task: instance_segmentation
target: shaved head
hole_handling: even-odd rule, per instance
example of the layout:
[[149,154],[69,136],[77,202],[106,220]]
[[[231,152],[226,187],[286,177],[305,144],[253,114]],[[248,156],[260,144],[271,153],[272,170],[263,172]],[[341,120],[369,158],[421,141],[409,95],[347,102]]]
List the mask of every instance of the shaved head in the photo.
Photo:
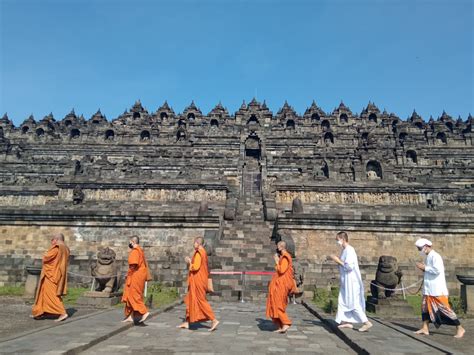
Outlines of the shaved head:
[[287,245],[285,241],[279,241],[277,244],[277,246],[279,246],[285,249],[286,249]]
[[203,245],[204,241],[203,237],[196,237],[194,241],[194,242],[200,244],[198,245]]
[[63,234],[61,233],[57,233],[59,234],[55,234],[54,238],[59,241],[60,241],[64,242],[65,240],[65,238]]
[[139,244],[139,237],[137,236],[133,236],[129,239],[132,241],[136,244]]

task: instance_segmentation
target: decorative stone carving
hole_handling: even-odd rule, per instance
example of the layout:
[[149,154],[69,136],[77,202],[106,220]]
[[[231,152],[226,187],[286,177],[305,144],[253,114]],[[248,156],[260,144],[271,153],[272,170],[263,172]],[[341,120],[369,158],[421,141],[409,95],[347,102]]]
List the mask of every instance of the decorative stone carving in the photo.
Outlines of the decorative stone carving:
[[373,297],[379,299],[383,299],[389,297],[391,297],[395,292],[388,289],[395,289],[400,282],[403,275],[402,271],[399,269],[396,257],[389,256],[383,255],[385,256],[380,256],[377,268],[376,277],[371,283],[371,292]]
[[84,193],[79,185],[76,185],[73,190],[73,204],[77,205],[78,204],[82,203],[84,199]]
[[96,263],[91,265],[91,275],[96,277],[96,285],[97,283],[96,291],[107,293],[115,292],[118,288],[117,270],[116,259],[116,255],[115,251],[108,247],[99,249],[97,255],[97,259]]

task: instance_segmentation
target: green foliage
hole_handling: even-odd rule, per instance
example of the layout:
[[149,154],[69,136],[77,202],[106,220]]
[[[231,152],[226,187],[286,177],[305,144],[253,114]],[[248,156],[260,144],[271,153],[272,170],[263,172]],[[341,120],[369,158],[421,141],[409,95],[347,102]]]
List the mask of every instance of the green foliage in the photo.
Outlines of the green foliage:
[[465,314],[464,309],[461,298],[458,296],[449,296],[449,302],[453,310],[456,314],[458,316],[463,315]]
[[62,299],[65,304],[73,305],[76,304],[78,298],[85,292],[89,290],[89,288],[75,287],[70,287],[72,288],[68,288],[67,293]]
[[420,316],[421,316],[421,311],[422,295],[406,295],[408,304],[412,307],[415,315]]
[[329,290],[325,288],[316,288],[315,286],[314,293],[313,302],[326,313],[335,313],[337,310],[338,299],[339,289],[338,287],[333,287]]
[[0,296],[22,296],[24,293],[24,287],[22,286],[1,286],[0,289]]
[[153,283],[148,283],[148,287],[146,303],[152,302],[152,308],[158,308],[172,303],[177,300],[179,296],[176,287],[171,287],[165,286],[159,282],[151,282]]

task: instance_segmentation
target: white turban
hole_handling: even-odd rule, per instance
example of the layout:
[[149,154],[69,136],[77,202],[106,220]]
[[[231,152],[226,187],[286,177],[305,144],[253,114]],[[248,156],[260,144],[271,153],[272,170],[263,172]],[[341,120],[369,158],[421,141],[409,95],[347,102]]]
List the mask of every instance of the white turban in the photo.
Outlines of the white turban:
[[416,247],[421,248],[425,246],[425,245],[432,246],[432,242],[427,239],[423,238],[419,238],[415,243]]

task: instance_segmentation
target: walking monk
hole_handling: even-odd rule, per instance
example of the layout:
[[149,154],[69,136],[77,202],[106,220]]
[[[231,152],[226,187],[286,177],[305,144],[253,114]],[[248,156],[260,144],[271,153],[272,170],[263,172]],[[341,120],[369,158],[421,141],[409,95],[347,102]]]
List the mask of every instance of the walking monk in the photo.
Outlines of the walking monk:
[[189,329],[189,324],[191,323],[207,321],[213,321],[209,331],[214,331],[217,327],[219,323],[206,299],[206,293],[208,289],[208,280],[209,276],[208,263],[208,257],[203,245],[203,237],[197,237],[194,241],[194,253],[192,258],[186,257],[185,260],[189,266],[188,283],[188,292],[184,301],[186,305],[186,321],[178,327],[184,329]]
[[51,248],[43,255],[43,264],[39,282],[36,294],[35,302],[32,309],[32,316],[36,319],[40,319],[44,316],[54,315],[58,315],[57,322],[65,320],[68,316],[64,307],[61,297],[67,293],[67,270],[70,252],[68,247],[64,243],[64,234],[55,234],[51,240]]
[[122,300],[125,304],[125,318],[122,322],[133,322],[138,314],[142,316],[137,322],[142,323],[149,317],[149,313],[144,303],[144,294],[145,282],[151,279],[143,250],[139,245],[139,236],[134,236],[130,238],[129,246],[130,250],[128,260],[129,268],[124,289]]
[[286,249],[286,242],[280,241],[277,245],[277,252],[274,256],[275,264],[275,272],[269,284],[266,311],[266,316],[272,319],[278,328],[275,332],[284,333],[289,329],[292,323],[286,313],[286,309],[288,302],[288,298],[289,294],[296,291],[296,284],[293,275],[293,271],[292,258]]

